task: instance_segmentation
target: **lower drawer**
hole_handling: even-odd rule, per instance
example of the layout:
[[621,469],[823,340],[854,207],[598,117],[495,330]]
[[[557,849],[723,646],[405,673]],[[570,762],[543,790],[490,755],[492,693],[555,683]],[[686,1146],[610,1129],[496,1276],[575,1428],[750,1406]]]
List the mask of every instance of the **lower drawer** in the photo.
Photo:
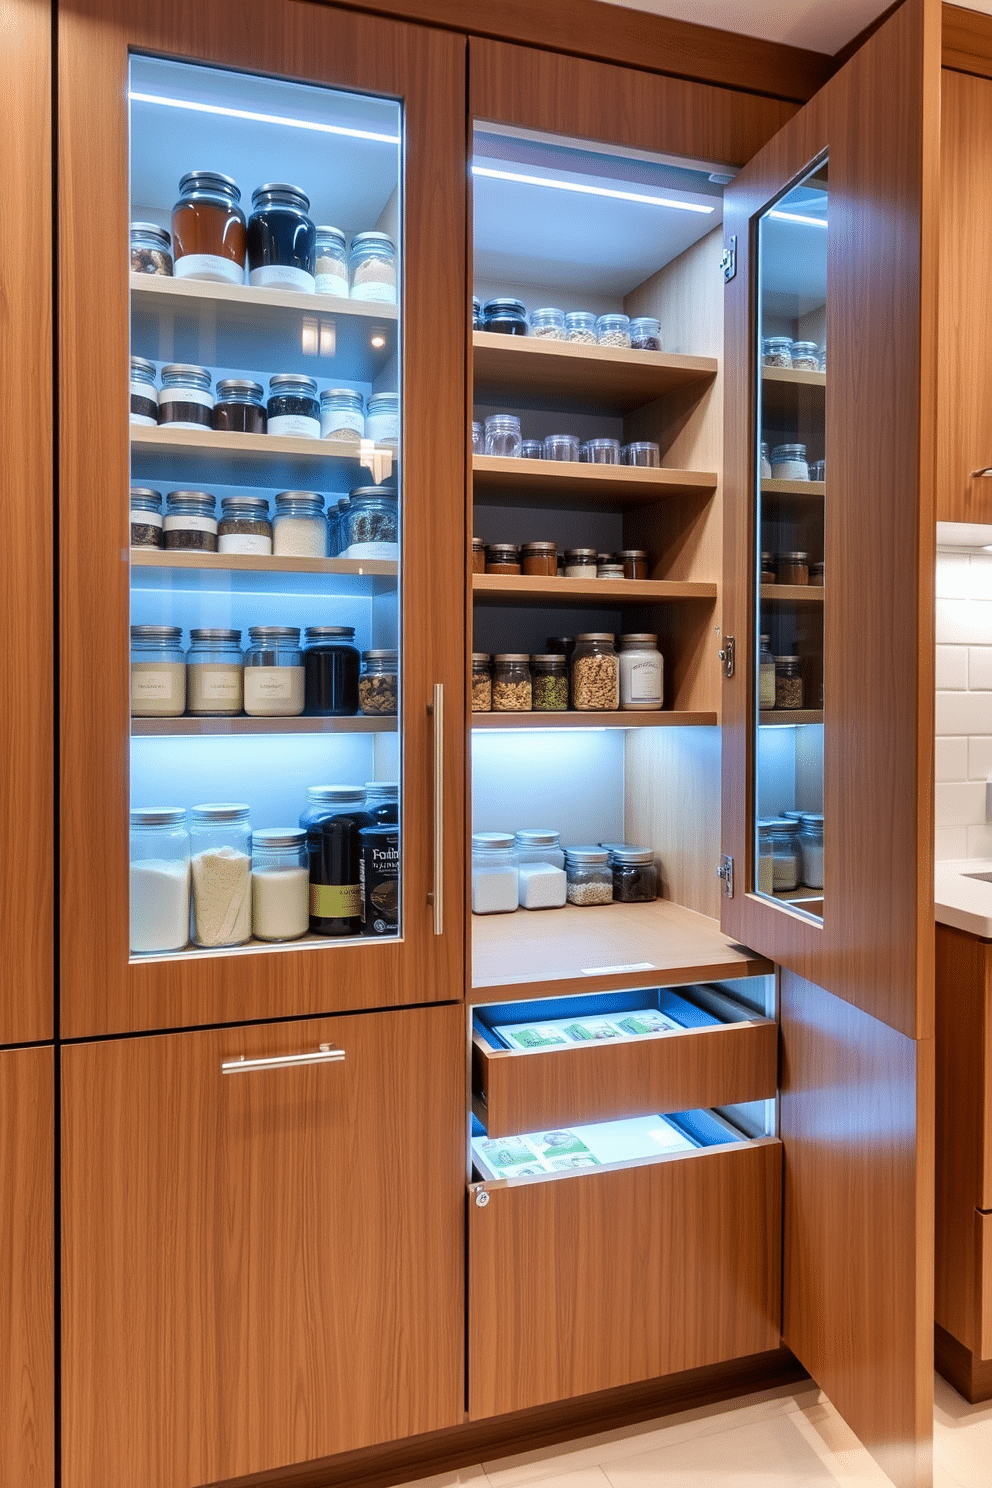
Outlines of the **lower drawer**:
[[976,1211],[976,1293],[977,1343],[975,1352],[984,1360],[992,1360],[992,1212]]
[[481,1419],[777,1348],[781,1334],[781,1228],[782,1150],[778,1140],[764,1137],[672,1155],[641,1164],[473,1184],[469,1205],[469,1416]]

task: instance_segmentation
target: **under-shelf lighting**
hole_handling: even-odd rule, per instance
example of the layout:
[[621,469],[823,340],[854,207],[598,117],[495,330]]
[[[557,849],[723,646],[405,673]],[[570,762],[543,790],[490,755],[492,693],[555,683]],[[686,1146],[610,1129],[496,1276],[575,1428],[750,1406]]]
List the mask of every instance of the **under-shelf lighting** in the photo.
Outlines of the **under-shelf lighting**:
[[827,228],[828,224],[826,219],[812,217],[780,210],[774,209],[767,214],[771,219],[805,225]]
[[380,334],[376,334],[371,337],[370,344],[373,349],[382,349],[386,344],[386,339],[384,335]]
[[282,116],[135,91],[130,91],[130,101],[146,103],[253,122],[276,125],[397,146],[401,143],[400,137],[372,131]]
[[672,199],[566,181],[472,165],[472,173],[477,176],[607,198],[710,215],[716,207]]

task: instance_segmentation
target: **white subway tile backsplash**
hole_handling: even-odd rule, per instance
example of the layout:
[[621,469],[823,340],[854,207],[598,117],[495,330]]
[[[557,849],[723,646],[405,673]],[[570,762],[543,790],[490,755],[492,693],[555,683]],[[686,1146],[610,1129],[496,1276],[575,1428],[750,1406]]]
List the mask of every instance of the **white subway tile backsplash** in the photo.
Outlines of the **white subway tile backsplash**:
[[988,824],[971,825],[967,829],[967,857],[986,858],[992,857],[992,825]]
[[969,596],[976,599],[992,599],[992,554],[977,554],[971,556],[969,571]]
[[935,857],[937,861],[958,859],[968,857],[968,829],[964,827],[950,827],[938,825],[935,829]]
[[984,780],[992,775],[992,736],[973,736],[968,741],[968,763],[967,778],[974,780]]
[[935,674],[936,678],[937,691],[952,690],[966,691],[969,686],[969,651],[967,647],[955,645],[937,645]]
[[982,735],[988,733],[992,724],[990,713],[992,706],[988,695],[982,693],[938,692],[936,696],[936,734],[941,735]]
[[936,818],[942,826],[959,826],[968,827],[984,821],[985,795],[985,786],[983,782],[942,782],[935,785],[935,804]]
[[979,646],[992,644],[992,599],[944,598],[938,602],[936,618],[936,640],[939,645]]
[[965,781],[972,777],[969,772],[969,741],[967,737],[938,737],[936,741],[935,758],[935,777],[937,781]]
[[[982,647],[970,647],[968,654],[968,678],[967,685],[970,690],[992,690],[992,645]],[[990,701],[990,732],[992,732],[992,701]],[[955,652],[960,648],[938,648],[938,652],[945,649]],[[938,681],[937,687],[945,685]]]
[[992,825],[985,823],[986,780],[992,773],[992,554],[940,553],[937,561],[936,654],[935,846],[937,859],[992,855]]
[[967,594],[970,580],[970,562],[968,553],[948,552],[938,552],[936,563],[936,595],[938,600],[944,597],[955,598]]

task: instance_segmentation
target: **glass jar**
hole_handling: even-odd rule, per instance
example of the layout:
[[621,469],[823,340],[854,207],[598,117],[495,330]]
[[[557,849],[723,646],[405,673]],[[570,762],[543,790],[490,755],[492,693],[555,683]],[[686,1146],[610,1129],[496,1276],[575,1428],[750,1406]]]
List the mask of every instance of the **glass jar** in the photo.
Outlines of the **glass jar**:
[[614,648],[614,636],[610,633],[585,633],[577,636],[571,664],[573,706],[580,711],[617,711],[619,707],[619,659]]
[[826,343],[819,349],[818,370],[824,373],[826,372],[827,356]]
[[358,935],[362,928],[361,859],[361,831],[374,823],[365,808],[365,791],[359,787],[324,787],[324,801],[314,803],[306,828],[309,853],[309,928],[315,933],[328,936]]
[[392,488],[371,486],[351,491],[342,536],[345,546],[342,551],[350,560],[365,559],[397,560],[398,556],[398,520],[396,491]]
[[762,360],[764,367],[783,368],[791,368],[792,364],[791,352],[792,342],[790,337],[773,336],[764,338]]
[[187,710],[191,716],[236,716],[242,712],[244,695],[243,682],[243,662],[240,630],[221,628],[199,628],[190,630],[191,646],[187,654]]
[[528,332],[525,306],[522,302],[511,297],[499,297],[487,301],[483,308],[483,327],[485,331],[502,334],[527,336]]
[[472,542],[472,574],[479,574],[484,573],[486,569],[486,554],[485,545],[481,538],[473,537]]
[[774,891],[774,852],[771,833],[775,823],[774,819],[764,819],[756,821],[757,837],[756,889],[760,894],[771,895]]
[[805,552],[797,551],[778,554],[777,574],[779,584],[788,585],[809,585],[809,555]]
[[231,378],[218,381],[212,416],[212,426],[215,431],[255,434],[267,433],[267,416],[262,385],[252,380]]
[[471,425],[472,445],[472,451],[473,455],[483,455],[485,452],[485,444],[483,426],[481,423],[473,421]]
[[316,229],[309,215],[310,200],[299,187],[283,183],[266,183],[252,192],[252,213],[247,222],[246,245],[249,284],[256,287],[285,288],[306,293],[314,293]]
[[188,944],[190,919],[190,839],[186,823],[186,811],[181,807],[131,808],[130,814],[129,893],[130,950],[132,954],[153,954],[181,950]]
[[622,563],[617,563],[612,560],[604,563],[600,557],[597,561],[596,575],[597,579],[622,581],[625,577]]
[[351,388],[335,388],[324,390],[320,396],[320,419],[321,437],[346,441],[357,445],[365,436],[364,400],[361,393]]
[[567,434],[556,434],[546,437],[543,443],[543,459],[561,462],[576,462],[580,460],[580,442],[577,437]]
[[360,877],[362,908],[362,936],[398,936],[400,905],[400,871],[399,836],[396,825],[378,824],[360,829]]
[[353,716],[359,712],[359,678],[361,667],[360,653],[354,644],[355,632],[354,627],[336,626],[306,627],[304,642],[305,711],[309,717],[336,717]]
[[502,458],[520,458],[522,441],[519,416],[500,414],[487,417],[485,421],[485,455]]
[[380,392],[369,395],[366,423],[366,436],[377,445],[397,449],[399,441],[399,395],[395,392]]
[[647,580],[649,576],[649,555],[647,550],[621,550],[616,556],[617,561],[623,565],[623,577],[630,580]]
[[315,492],[291,491],[278,494],[275,499],[275,514],[273,522],[273,554],[279,556],[326,558],[328,534],[323,496]]
[[597,341],[596,327],[597,323],[597,317],[593,312],[583,311],[573,311],[567,313],[565,317],[565,331],[567,340],[572,343],[583,345],[595,345]]
[[347,299],[350,293],[345,232],[333,226],[317,226],[315,230],[315,256],[314,271],[316,292]]
[[472,712],[490,712],[492,708],[492,690],[491,657],[489,653],[472,653]]
[[806,455],[806,446],[801,444],[779,445],[771,451],[771,475],[774,480],[809,481],[809,471]]
[[342,556],[347,540],[346,514],[351,501],[347,495],[340,498],[335,507],[329,508],[328,515],[328,548],[331,556]]
[[530,333],[532,337],[557,340],[566,340],[565,323],[565,315],[562,310],[554,308],[533,309],[530,318]]
[[269,378],[269,396],[267,405],[268,435],[319,439],[321,433],[320,418],[320,407],[317,397],[317,385],[315,380],[294,374],[277,374]]
[[241,193],[233,179],[220,173],[200,170],[187,173],[180,179],[180,197],[173,209],[171,220],[175,276],[213,282],[241,284],[245,282],[246,226],[244,214],[239,206]]
[[637,441],[623,447],[622,454],[622,462],[626,465],[643,468],[660,468],[660,449],[657,443],[649,441]]
[[642,903],[653,902],[657,897],[657,872],[652,848],[643,846],[614,844],[609,851],[614,902],[627,903]]
[[369,716],[396,716],[398,704],[398,672],[397,668],[398,652],[393,649],[371,649],[362,653],[362,666],[359,684],[359,701],[362,714]]
[[584,548],[578,549],[564,550],[564,577],[569,578],[590,579],[596,577],[598,555],[595,549]]
[[629,328],[630,340],[632,349],[658,352],[662,350],[660,322],[652,317],[639,317],[631,319]]
[[265,497],[234,496],[221,498],[222,515],[218,527],[218,551],[223,554],[272,555],[273,535],[268,512],[268,503]]
[[167,230],[151,223],[132,222],[129,229],[130,245],[130,268],[132,273],[137,273],[173,277],[173,261],[171,249],[171,236]]
[[309,929],[309,858],[305,831],[297,826],[257,829],[252,836],[251,888],[252,906],[252,933],[256,939],[272,942],[284,942],[301,938]]
[[178,490],[166,493],[166,511],[163,526],[163,545],[166,550],[178,550],[216,552],[218,543],[215,498],[204,491]]
[[472,325],[473,331],[478,330],[482,328],[482,316],[481,303],[478,297],[473,296],[471,304],[472,306]]
[[252,847],[249,807],[239,802],[196,805],[190,810],[190,843],[191,847],[193,943],[205,947],[233,946],[246,943],[251,936],[252,914],[251,873]]
[[606,465],[617,465],[621,464],[619,440],[607,438],[598,438],[586,441],[581,445],[580,457],[583,462]]
[[776,560],[773,554],[766,552],[762,552],[760,566],[760,581],[762,585],[777,583],[777,575]]
[[527,459],[543,459],[544,455],[543,440],[523,440],[521,447],[521,457]]
[[803,681],[800,671],[800,657],[793,655],[784,655],[774,657],[775,671],[775,708],[780,709],[803,709]]
[[816,342],[794,341],[791,348],[791,365],[793,369],[819,371],[819,348]]
[[514,837],[505,833],[487,832],[472,835],[472,913],[479,914],[514,912],[518,906],[518,866],[513,847]]
[[365,808],[376,825],[396,825],[399,820],[399,782],[370,781],[365,783]]
[[760,477],[762,480],[771,478],[772,474],[772,469],[769,454],[769,444],[762,442],[760,446]]
[[143,358],[132,356],[130,360],[130,425],[144,427],[157,427],[159,420],[159,395],[156,383],[156,370],[153,363]]
[[599,846],[576,846],[565,848],[565,867],[567,878],[567,902],[581,907],[610,904],[613,900],[613,881],[608,852]]
[[300,633],[299,628],[272,626],[249,626],[249,644],[244,656],[244,711],[248,716],[265,717],[298,717],[303,713],[305,696],[303,654],[299,647]]
[[148,548],[161,549],[163,540],[162,495],[158,492],[150,488],[130,487],[130,546],[134,548]]
[[500,653],[493,656],[492,710],[500,712],[517,712],[530,711],[532,707],[532,686],[528,653]]
[[132,717],[179,717],[184,713],[186,705],[186,668],[182,642],[182,628],[164,625],[131,625],[130,630],[130,709]]
[[614,348],[629,348],[631,344],[630,327],[630,320],[625,314],[605,314],[598,317],[596,325],[598,345]]
[[352,299],[368,302],[397,303],[397,274],[395,245],[387,234],[376,231],[365,231],[357,234],[353,237],[349,254],[350,295]]
[[825,460],[814,461],[809,463],[810,480],[815,482],[822,483],[825,481]]
[[620,637],[619,669],[620,673],[620,707],[624,710],[660,710],[663,705],[663,658],[658,650],[656,633],[629,633]]
[[795,823],[787,820],[779,819],[771,821],[767,832],[772,862],[772,893],[791,892],[799,887],[800,859],[796,839]]
[[770,650],[770,637],[762,634],[759,638],[759,709],[773,709],[776,704],[776,670],[775,659]]
[[541,577],[554,577],[557,572],[557,547],[554,542],[534,541],[522,545],[520,551],[522,571],[526,575]]
[[800,852],[801,868],[801,882],[806,887],[822,890],[824,886],[823,867],[823,830],[824,818],[822,813],[802,813],[801,825],[796,837],[796,842]]
[[486,550],[485,573],[490,574],[517,575],[521,573],[520,551],[517,546],[510,544],[488,544]]
[[212,380],[210,372],[205,368],[187,364],[166,364],[161,370],[162,385],[158,395],[158,421],[160,425],[192,430],[211,428],[214,400],[210,391]]
[[560,842],[560,833],[551,829],[521,829],[516,832],[513,841],[516,858],[519,866],[535,863],[545,863],[562,870],[565,865],[565,854]]
[[532,682],[532,709],[536,712],[555,712],[568,710],[569,688],[568,665],[564,656],[552,653],[541,653],[530,655],[530,666]]
[[811,564],[809,570],[809,582],[811,586],[823,587],[824,583],[824,562],[816,562]]
[[315,785],[306,787],[306,805],[299,819],[299,826],[306,830],[323,818],[333,814],[337,811],[365,811],[366,791],[365,786],[345,785]]

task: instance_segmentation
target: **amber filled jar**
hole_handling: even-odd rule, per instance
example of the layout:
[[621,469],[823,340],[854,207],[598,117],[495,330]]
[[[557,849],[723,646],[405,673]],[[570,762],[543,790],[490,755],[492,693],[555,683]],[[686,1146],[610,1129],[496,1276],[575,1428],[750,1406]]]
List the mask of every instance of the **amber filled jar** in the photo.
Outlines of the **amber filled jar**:
[[480,574],[485,573],[486,569],[486,554],[485,545],[480,538],[473,537],[472,542],[472,572]]
[[490,574],[519,575],[521,572],[520,551],[517,546],[508,544],[491,544],[486,547],[485,573]]
[[809,556],[807,552],[797,552],[781,553],[778,558],[778,583],[786,585],[809,585]]
[[554,542],[536,541],[523,544],[520,550],[522,571],[526,575],[545,577],[554,577],[557,572],[557,548]]
[[637,580],[646,580],[649,576],[649,556],[647,550],[622,550],[615,555],[615,561],[623,565],[623,575],[626,579]]
[[761,552],[760,581],[762,585],[773,584],[777,583],[777,575],[774,555],[769,552]]
[[197,170],[185,174],[180,181],[180,197],[173,209],[171,222],[174,256],[174,276],[215,282],[243,284],[245,280],[246,220],[240,206],[240,190],[232,178],[216,172]]
[[817,562],[810,565],[809,572],[809,582],[811,586],[823,587],[824,583],[824,562]]
[[262,386],[255,381],[244,379],[224,379],[217,382],[213,416],[214,431],[264,434],[267,429],[267,417]]

